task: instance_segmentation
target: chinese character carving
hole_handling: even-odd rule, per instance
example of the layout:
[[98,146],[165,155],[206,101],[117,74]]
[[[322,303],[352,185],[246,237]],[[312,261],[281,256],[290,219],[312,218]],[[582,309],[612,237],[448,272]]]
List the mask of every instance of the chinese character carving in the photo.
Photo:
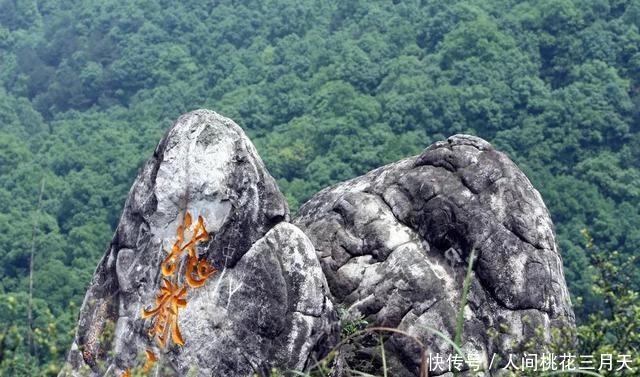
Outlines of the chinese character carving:
[[[152,317],[152,326],[149,332],[149,336],[156,339],[162,349],[167,347],[170,333],[173,344],[184,346],[184,339],[180,331],[178,323],[178,314],[180,310],[186,307],[187,303],[186,295],[189,288],[197,288],[203,286],[208,278],[218,271],[205,260],[199,260],[196,248],[199,243],[209,240],[209,235],[202,216],[198,216],[198,221],[194,225],[191,214],[187,211],[184,216],[183,223],[176,229],[176,240],[173,245],[170,252],[161,264],[161,271],[163,278],[160,293],[156,296],[154,309],[143,309],[141,315],[143,319]],[[180,266],[183,254],[187,255],[184,280],[186,285],[179,283],[177,271],[181,271]],[[157,357],[147,354],[147,359],[155,361]]]
[[177,322],[179,310],[186,307],[187,303],[185,296],[187,291],[187,287],[179,287],[164,277],[162,285],[161,291],[156,297],[156,307],[150,310],[143,309],[142,315],[142,319],[154,316],[153,325],[149,332],[149,337],[157,337],[158,343],[166,349],[169,331],[171,334],[171,338],[176,345],[184,345],[184,340],[180,332],[179,327]]

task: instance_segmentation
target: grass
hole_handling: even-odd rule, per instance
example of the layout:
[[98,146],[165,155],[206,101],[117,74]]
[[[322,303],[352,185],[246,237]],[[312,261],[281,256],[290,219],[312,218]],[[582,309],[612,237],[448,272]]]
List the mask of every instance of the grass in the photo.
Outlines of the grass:
[[467,304],[467,299],[471,282],[473,275],[473,264],[475,261],[475,249],[472,249],[469,258],[467,270],[465,278],[463,284],[463,288],[460,306],[457,316],[455,336],[454,339],[454,343],[461,347],[464,318],[464,309]]
[[379,335],[380,348],[381,352],[381,356],[382,360],[384,377],[387,377],[387,371],[386,358],[384,346],[384,341],[381,335]]

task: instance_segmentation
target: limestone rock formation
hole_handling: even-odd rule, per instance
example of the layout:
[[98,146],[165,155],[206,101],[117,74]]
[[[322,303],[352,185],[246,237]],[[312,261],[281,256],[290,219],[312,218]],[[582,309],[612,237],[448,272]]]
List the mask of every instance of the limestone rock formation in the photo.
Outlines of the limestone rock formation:
[[[549,338],[552,328],[573,324],[573,316],[550,216],[540,196],[525,176],[507,156],[495,150],[485,140],[465,135],[456,135],[447,140],[433,144],[421,154],[374,170],[365,175],[323,190],[302,206],[294,223],[308,235],[314,245],[336,306],[344,306],[352,319],[361,316],[372,325],[398,328],[418,338],[427,346],[427,353],[444,357],[445,369],[431,371],[430,375],[444,374],[448,369],[446,358],[454,354],[450,345],[426,328],[436,328],[453,339],[464,279],[471,251],[475,249],[474,273],[464,314],[463,352],[479,356],[485,365],[504,365],[510,353],[516,354],[523,349],[532,352]],[[419,348],[409,337],[395,334],[387,338],[387,362],[392,376],[417,376],[421,357]],[[379,346],[376,338],[371,343],[344,357],[349,367],[356,367],[379,356]]]
[[[248,138],[234,122],[211,111],[199,110],[183,116],[171,127],[139,174],[130,192],[116,232],[94,275],[82,306],[76,337],[61,376],[120,376],[141,369],[152,370],[152,375],[209,376],[250,376],[267,373],[272,366],[283,370],[304,368],[310,356],[336,323],[331,302],[327,299],[326,282],[310,241],[300,230],[288,222],[288,209],[285,201]],[[158,375],[153,368],[163,368]]]
[[[76,337],[61,376],[124,376],[139,370],[155,376],[268,376],[273,366],[281,371],[303,370],[337,344],[341,313],[343,329],[351,318],[361,318],[371,325],[396,328],[410,335],[384,334],[389,377],[417,376],[423,354],[453,356],[452,347],[428,328],[436,328],[453,339],[464,281],[471,254],[476,254],[461,338],[463,351],[494,367],[503,365],[511,352],[534,351],[548,340],[552,329],[573,325],[573,316],[550,218],[538,192],[513,162],[482,139],[459,134],[429,147],[420,155],[402,160],[322,191],[302,206],[296,219],[290,224],[287,205],[273,178],[268,173],[250,141],[236,124],[212,111],[200,110],[182,116],[169,130],[133,184],[115,234],[94,275],[81,310]],[[379,338],[365,335],[357,347],[348,342],[332,354],[333,377],[348,376],[350,368],[379,374]],[[443,369],[431,371],[429,375],[448,374],[447,363]],[[414,339],[427,346],[422,351]]]

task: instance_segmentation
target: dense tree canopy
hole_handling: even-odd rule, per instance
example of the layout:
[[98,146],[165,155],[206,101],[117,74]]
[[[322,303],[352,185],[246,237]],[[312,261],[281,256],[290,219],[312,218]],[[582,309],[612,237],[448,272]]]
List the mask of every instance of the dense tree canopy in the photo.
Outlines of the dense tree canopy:
[[[46,328],[51,317],[57,335],[46,337],[35,354],[41,363],[60,360],[61,352],[42,347],[67,348],[76,312],[92,273],[116,225],[126,194],[138,169],[172,121],[186,111],[206,106],[234,119],[249,133],[294,210],[318,189],[420,151],[433,141],[461,132],[480,135],[513,158],[541,192],[555,222],[567,280],[581,320],[603,303],[592,287],[595,275],[582,230],[587,229],[597,247],[629,256],[640,250],[640,0],[564,0],[358,1],[223,0],[214,2],[151,0],[122,1],[0,0],[0,307],[0,326],[0,367],[11,375],[22,375],[17,357],[27,360],[24,343],[14,339],[25,325],[24,303],[28,288],[28,269],[32,227],[36,223],[35,298],[36,328]],[[637,261],[629,268],[631,288],[640,287],[640,269]],[[37,208],[41,180],[45,182],[43,208]]]

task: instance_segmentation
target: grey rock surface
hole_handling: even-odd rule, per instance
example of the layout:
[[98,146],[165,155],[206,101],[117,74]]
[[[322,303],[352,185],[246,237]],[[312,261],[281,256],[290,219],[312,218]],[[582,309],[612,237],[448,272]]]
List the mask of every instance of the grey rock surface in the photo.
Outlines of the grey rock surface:
[[[431,370],[430,375],[446,374],[448,369],[447,357],[454,354],[452,347],[425,327],[437,328],[453,340],[466,269],[472,249],[476,256],[467,304],[464,308],[463,352],[478,356],[484,365],[503,366],[511,353],[534,352],[550,339],[551,328],[573,327],[574,319],[550,217],[540,195],[513,162],[482,139],[465,135],[456,135],[447,140],[433,144],[421,154],[374,170],[365,175],[323,190],[302,206],[293,222],[307,234],[314,245],[336,306],[343,306],[349,319],[362,317],[371,325],[399,328],[426,344],[425,353],[444,357],[444,368]],[[386,351],[391,376],[418,376],[421,349],[407,335],[386,335]],[[343,352],[344,370],[380,364],[378,339],[373,336],[355,350]]]
[[[574,320],[550,217],[538,192],[513,162],[482,139],[461,134],[431,145],[420,155],[401,160],[321,191],[302,206],[296,219],[290,224],[287,204],[248,138],[234,122],[213,112],[200,109],[183,116],[171,127],[133,184],[115,234],[95,272],[81,309],[76,337],[61,376],[118,376],[145,368],[144,351],[151,351],[159,360],[147,368],[148,376],[268,376],[272,367],[282,370],[303,370],[337,344],[341,313],[343,329],[352,322],[396,328],[412,335],[384,334],[389,376],[417,376],[422,355],[416,339],[427,347],[421,351],[444,358],[443,368],[432,370],[429,375],[451,375],[446,358],[454,354],[450,345],[427,328],[434,328],[453,338],[462,296],[463,283],[472,252],[476,255],[467,303],[463,310],[462,350],[494,368],[504,365],[510,354],[538,351],[548,341],[554,328],[573,327]],[[335,358],[333,377],[350,375],[349,369],[380,374],[379,337],[368,334],[341,347]],[[164,341],[148,331],[158,328],[159,318],[173,318],[166,330]],[[142,314],[171,301],[162,315]],[[205,282],[200,286],[188,285],[194,273]],[[178,256],[172,264],[165,264],[174,249]],[[199,234],[195,220],[206,229]],[[219,271],[209,276],[211,266]]]
[[[61,376],[121,376],[125,371],[143,367],[145,350],[150,350],[160,360],[152,366],[150,375],[242,376],[265,375],[273,366],[283,370],[304,368],[336,323],[332,304],[327,297],[327,285],[313,247],[305,234],[288,222],[288,207],[274,180],[268,173],[249,139],[235,123],[211,111],[199,110],[180,117],[167,133],[140,172],[131,189],[115,234],[96,270],[82,306],[76,337]],[[141,318],[143,309],[152,310],[163,280],[161,265],[172,249],[187,212],[195,219],[202,217],[208,238],[194,244],[195,262],[205,261],[219,271],[208,277],[203,286],[188,289],[183,297],[187,304],[177,310],[176,323],[184,340],[182,347],[170,339],[164,347],[147,333],[158,317]],[[188,256],[185,251],[177,261],[177,270],[172,278],[177,285],[186,287]]]

